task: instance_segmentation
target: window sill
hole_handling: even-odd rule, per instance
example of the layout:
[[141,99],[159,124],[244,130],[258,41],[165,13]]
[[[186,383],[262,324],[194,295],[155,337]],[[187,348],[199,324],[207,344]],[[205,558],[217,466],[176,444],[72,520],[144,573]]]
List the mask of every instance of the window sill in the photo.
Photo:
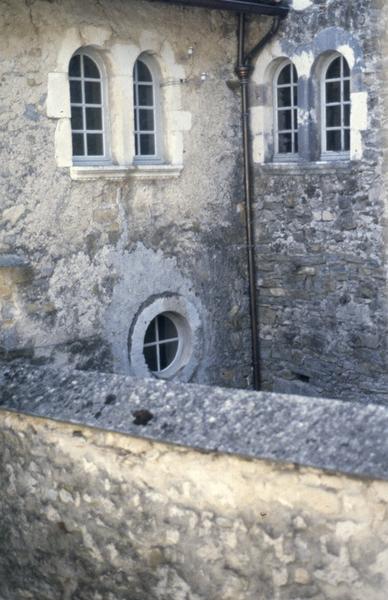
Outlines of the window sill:
[[324,159],[317,161],[308,162],[303,161],[293,162],[274,162],[262,164],[256,163],[256,167],[260,169],[264,172],[275,174],[289,173],[293,173],[302,175],[307,172],[309,173],[314,172],[332,172],[338,170],[347,170],[357,162],[348,158],[346,159]]
[[94,180],[98,179],[113,180],[130,178],[151,179],[157,179],[176,178],[180,176],[183,166],[181,165],[159,164],[139,164],[128,166],[102,165],[78,165],[70,167],[70,175],[73,180]]

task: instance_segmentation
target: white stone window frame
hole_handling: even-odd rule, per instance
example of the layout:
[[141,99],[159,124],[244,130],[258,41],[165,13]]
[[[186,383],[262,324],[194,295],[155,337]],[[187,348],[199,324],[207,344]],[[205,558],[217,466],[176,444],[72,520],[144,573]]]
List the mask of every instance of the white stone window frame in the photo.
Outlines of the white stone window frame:
[[[185,134],[190,131],[192,124],[191,113],[183,110],[181,85],[186,79],[184,67],[176,62],[173,49],[169,43],[155,32],[151,35],[142,35],[137,45],[130,40],[115,41],[113,31],[104,27],[84,26],[79,28],[71,28],[64,32],[62,44],[58,49],[57,59],[55,69],[48,74],[47,116],[57,122],[55,133],[55,157],[58,168],[69,168],[71,178],[77,180],[87,180],[104,179],[111,180],[132,178],[149,179],[168,179],[180,177],[182,171],[184,152],[183,143]],[[74,165],[72,154],[70,97],[68,71],[70,59],[75,52],[91,49],[100,55],[106,69],[109,112],[111,160],[103,164]],[[160,71],[160,85],[163,104],[163,160],[156,163],[136,163],[135,156],[133,109],[133,68],[138,56],[147,53],[156,61]]]
[[[340,27],[332,27],[320,31],[311,42],[299,46],[290,44],[290,40],[277,37],[265,47],[255,63],[252,75],[252,84],[256,87],[250,110],[253,162],[267,169],[284,171],[289,166],[290,170],[318,166],[330,168],[330,163],[335,160],[340,165],[344,165],[348,162],[362,160],[364,151],[363,132],[367,131],[369,126],[368,101],[368,92],[363,75],[365,64],[361,44],[357,38]],[[351,126],[350,152],[342,156],[337,153],[324,156],[322,152],[321,135],[321,95],[320,86],[323,66],[327,58],[335,53],[343,55],[349,65],[351,76],[350,92],[351,104]],[[284,160],[278,161],[274,160],[273,103],[272,83],[275,70],[281,62],[286,60],[293,62],[298,72],[299,82],[298,86],[299,160],[295,161]]]
[[[88,155],[80,156],[72,154],[73,165],[78,166],[111,164],[110,130],[109,109],[109,99],[107,85],[107,78],[105,66],[103,61],[97,52],[90,48],[81,49],[73,54],[72,58],[75,56],[85,56],[91,59],[96,66],[100,74],[101,106],[103,128],[102,133],[104,151],[103,155]],[[81,69],[81,77],[77,78],[69,76],[69,85],[72,80],[77,80],[81,81],[82,95],[82,103],[72,103],[70,98],[70,107],[75,106],[81,106],[84,114],[84,122],[85,126],[83,133],[92,132],[86,128],[86,122],[85,109],[88,105],[84,100],[84,82],[89,80],[89,78],[85,78]],[[74,130],[72,128],[72,135]]]
[[[135,151],[134,162],[135,165],[159,164],[163,163],[164,152],[163,135],[163,116],[161,90],[161,81],[159,69],[157,63],[149,53],[142,53],[135,62],[134,69],[134,91],[140,85],[148,85],[152,87],[153,99],[153,110],[154,128],[152,132],[154,137],[155,153],[152,155],[144,155]],[[149,70],[152,79],[152,83],[137,81],[135,77],[136,67],[139,61],[143,62]],[[139,116],[139,111],[143,109],[142,105],[136,104],[136,94],[134,92],[134,131],[135,139],[138,135],[138,144],[140,149],[140,135],[144,132],[140,129]],[[144,131],[145,134],[149,134],[149,131]]]
[[[175,378],[182,382],[189,381],[198,367],[202,351],[202,329],[200,317],[195,307],[183,297],[169,294],[155,298],[148,304],[141,309],[130,327],[128,339],[128,355],[131,371],[137,377],[147,378],[151,377],[169,380]],[[158,316],[162,314],[168,316],[173,321],[178,332],[179,344],[177,354],[173,362],[165,369],[158,373],[150,372],[144,356],[144,341],[146,332],[151,322]]]
[[[321,159],[325,161],[329,160],[349,160],[351,155],[352,135],[351,127],[352,109],[351,89],[352,79],[350,66],[344,55],[338,52],[332,52],[327,55],[322,62],[320,68],[320,109]],[[331,151],[327,149],[327,131],[341,131],[341,145],[344,146],[345,130],[349,130],[350,144],[350,150]],[[341,126],[333,127],[327,127],[327,113],[326,109],[330,106],[340,106],[341,114]],[[341,91],[341,97],[340,102],[332,103],[327,103],[327,82],[336,82],[340,83]],[[327,72],[334,61],[341,57],[341,70],[340,77],[327,79]],[[350,119],[349,126],[345,126],[344,119],[344,111],[345,105],[350,105]],[[343,93],[345,81],[348,81],[350,90],[349,101],[344,101]],[[343,70],[344,60],[349,68],[349,76],[344,77]]]
[[[298,104],[298,76],[296,68],[293,62],[289,58],[281,61],[275,70],[273,78],[272,88],[273,108],[273,141],[274,149],[273,160],[276,162],[291,162],[298,161],[299,157],[299,152],[295,150],[295,136],[298,136],[299,129],[298,122],[299,107]],[[293,152],[280,152],[279,147],[279,133],[291,133]],[[279,107],[278,102],[278,92],[279,88],[291,88],[291,107]],[[279,112],[282,110],[291,110],[292,125],[290,130],[280,130],[279,125]],[[279,78],[283,70],[286,66],[291,66],[290,79],[290,84],[279,84]],[[297,90],[296,96],[297,100],[296,105],[294,101],[294,90],[295,86]],[[294,80],[294,67],[297,75],[296,83]],[[295,120],[295,109],[296,111],[296,123]]]

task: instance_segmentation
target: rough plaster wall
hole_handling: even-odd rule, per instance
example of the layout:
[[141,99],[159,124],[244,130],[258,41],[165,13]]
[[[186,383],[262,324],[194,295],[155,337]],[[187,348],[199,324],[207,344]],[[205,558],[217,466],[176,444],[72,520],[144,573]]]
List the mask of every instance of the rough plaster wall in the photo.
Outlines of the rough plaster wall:
[[0,416],[0,459],[2,517],[0,527],[0,593],[2,600],[128,600],[286,600],[308,598],[316,600],[386,600],[388,592],[387,512],[388,504],[388,483],[354,479],[335,474],[231,456],[196,451],[83,427],[2,412]]
[[[0,0],[0,125],[1,129],[0,230],[0,253],[21,255],[31,263],[33,278],[11,286],[10,278],[0,291],[2,328],[1,341],[2,355],[8,358],[21,353],[39,362],[50,360],[83,368],[118,370],[110,332],[117,321],[111,303],[118,285],[123,302],[117,309],[127,314],[119,337],[126,337],[138,308],[150,295],[172,290],[192,296],[202,315],[206,352],[195,377],[202,382],[245,385],[250,372],[248,317],[246,301],[244,234],[239,206],[241,201],[239,96],[225,84],[233,75],[236,47],[234,15],[189,9],[138,1],[30,2]],[[69,169],[56,167],[54,146],[56,121],[46,118],[47,74],[55,70],[59,52],[66,32],[102,27],[106,46],[151,35],[153,31],[170,42],[176,61],[184,67],[189,82],[181,86],[182,109],[191,113],[192,128],[184,137],[184,170],[177,180],[71,181]],[[133,287],[129,270],[135,264],[144,269],[143,282],[136,268]],[[200,83],[200,73],[208,72],[207,82]],[[194,58],[188,59],[187,48],[194,47]],[[163,271],[165,275],[164,290],[159,286]],[[130,373],[128,364],[120,369]]]
[[380,43],[387,21],[382,18],[381,6],[369,0],[350,2],[333,0],[295,3],[298,12],[292,12],[282,27],[280,41],[285,46],[309,43],[322,29],[339,26],[360,42],[364,64],[360,78],[354,85],[364,85],[368,93],[368,128],[362,134],[363,159],[342,166],[336,164],[272,167],[268,165],[256,168],[256,231],[259,293],[260,297],[260,332],[265,384],[268,389],[287,392],[348,398],[371,399],[386,402],[388,398],[386,268],[385,222],[386,198],[382,177],[383,129],[381,96],[385,94],[382,79],[382,68],[385,63]]

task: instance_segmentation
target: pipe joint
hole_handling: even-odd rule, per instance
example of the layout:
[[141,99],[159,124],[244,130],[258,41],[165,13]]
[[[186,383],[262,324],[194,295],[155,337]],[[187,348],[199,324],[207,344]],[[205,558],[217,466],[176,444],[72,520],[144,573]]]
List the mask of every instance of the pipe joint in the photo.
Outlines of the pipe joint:
[[253,70],[252,66],[250,65],[240,65],[236,67],[236,72],[241,84],[246,85]]

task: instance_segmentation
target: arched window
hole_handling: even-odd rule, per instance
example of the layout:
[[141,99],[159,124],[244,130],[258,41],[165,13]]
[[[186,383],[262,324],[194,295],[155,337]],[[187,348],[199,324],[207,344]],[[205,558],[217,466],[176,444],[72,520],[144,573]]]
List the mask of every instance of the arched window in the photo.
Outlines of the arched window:
[[95,60],[85,52],[79,51],[70,60],[69,71],[71,114],[73,157],[76,162],[100,160],[108,157],[105,128],[104,93],[103,79],[101,71]]
[[147,55],[143,55],[135,63],[133,76],[134,82],[134,121],[135,143],[135,156],[138,161],[153,161],[161,159],[160,105],[159,88],[159,84],[156,70],[151,59]]
[[341,55],[337,55],[331,59],[324,70],[324,74],[322,84],[322,149],[323,153],[344,153],[348,154],[350,151],[350,114],[351,110],[350,91],[350,71],[349,66],[345,58]]
[[274,83],[274,92],[275,150],[275,155],[281,157],[286,155],[290,156],[298,154],[298,76],[295,66],[290,62],[282,64],[275,74]]

